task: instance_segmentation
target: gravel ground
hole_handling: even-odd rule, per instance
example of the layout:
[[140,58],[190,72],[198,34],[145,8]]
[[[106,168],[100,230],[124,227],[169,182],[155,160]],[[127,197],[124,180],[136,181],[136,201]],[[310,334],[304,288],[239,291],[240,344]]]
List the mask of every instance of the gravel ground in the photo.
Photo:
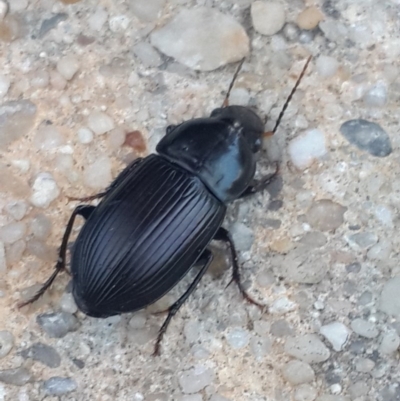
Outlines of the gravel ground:
[[[114,0],[0,0],[0,400],[201,401],[400,401],[399,345],[400,319],[399,218],[400,183],[398,105],[400,100],[399,59],[400,2],[396,0],[280,1],[223,0]],[[231,95],[231,104],[255,106],[261,116],[268,116],[266,130],[271,129],[309,54],[314,56],[275,136],[265,139],[257,174],[265,174],[273,161],[280,161],[280,175],[266,192],[231,205],[224,225],[232,232],[240,257],[246,287],[252,296],[269,307],[263,312],[243,301],[234,284],[228,287],[230,263],[224,246],[214,245],[215,261],[195,292],[173,320],[164,339],[160,358],[151,356],[162,318],[154,313],[172,303],[194,278],[193,271],[176,289],[145,311],[103,319],[89,318],[76,309],[67,273],[59,276],[50,291],[35,304],[18,310],[17,303],[33,294],[51,273],[67,220],[76,203],[66,197],[91,195],[104,189],[131,160],[151,153],[169,125],[208,114],[221,104],[239,60],[247,57]]]

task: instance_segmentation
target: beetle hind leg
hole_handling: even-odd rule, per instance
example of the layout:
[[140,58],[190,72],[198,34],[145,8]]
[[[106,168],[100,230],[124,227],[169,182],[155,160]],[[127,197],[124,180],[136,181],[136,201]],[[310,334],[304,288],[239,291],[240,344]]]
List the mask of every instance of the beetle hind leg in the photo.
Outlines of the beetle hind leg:
[[229,232],[225,229],[221,227],[217,232],[213,240],[222,241],[227,244],[231,254],[232,264],[232,277],[230,282],[228,286],[233,282],[235,282],[241,294],[246,301],[257,306],[258,307],[263,310],[265,309],[265,305],[263,305],[252,298],[246,291],[242,283],[241,279],[239,263],[236,249],[235,248],[234,243]]
[[21,308],[34,302],[38,300],[48,289],[52,284],[57,276],[61,271],[65,269],[66,254],[68,242],[73,226],[76,216],[79,215],[87,219],[96,207],[87,205],[81,205],[76,207],[71,215],[64,233],[61,245],[59,252],[57,261],[54,272],[42,286],[34,296],[29,299],[18,304],[18,308]]
[[163,337],[168,327],[170,322],[173,317],[178,311],[183,304],[194,291],[201,280],[203,276],[207,270],[213,258],[213,256],[210,250],[206,249],[201,255],[199,259],[197,260],[196,265],[200,265],[201,263],[201,268],[194,280],[186,291],[174,304],[169,307],[168,311],[168,315],[160,329],[157,338],[153,354],[155,356],[160,354],[160,345]]

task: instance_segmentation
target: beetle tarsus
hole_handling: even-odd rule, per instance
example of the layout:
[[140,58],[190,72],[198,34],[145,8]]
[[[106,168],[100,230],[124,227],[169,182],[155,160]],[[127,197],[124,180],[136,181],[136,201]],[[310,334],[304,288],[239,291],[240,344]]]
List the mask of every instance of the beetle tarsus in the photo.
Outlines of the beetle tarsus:
[[222,226],[217,232],[213,240],[223,241],[227,244],[231,254],[232,264],[232,276],[231,280],[228,285],[229,286],[233,281],[236,284],[241,294],[245,300],[251,304],[255,305],[264,311],[265,306],[253,299],[245,290],[241,281],[240,268],[237,253],[235,248],[234,243],[229,232],[225,229]]
[[241,195],[240,197],[241,199],[246,197],[263,191],[275,180],[279,173],[280,169],[279,162],[276,162],[276,166],[274,172],[263,177],[259,180],[255,180]]
[[194,291],[201,280],[203,276],[207,270],[213,258],[213,256],[210,250],[206,249],[201,255],[199,259],[196,264],[202,263],[202,267],[189,287],[186,291],[174,304],[169,307],[168,311],[168,315],[160,329],[157,338],[153,354],[153,356],[159,355],[160,351],[160,345],[163,337],[168,327],[170,322],[173,317],[188,298]]

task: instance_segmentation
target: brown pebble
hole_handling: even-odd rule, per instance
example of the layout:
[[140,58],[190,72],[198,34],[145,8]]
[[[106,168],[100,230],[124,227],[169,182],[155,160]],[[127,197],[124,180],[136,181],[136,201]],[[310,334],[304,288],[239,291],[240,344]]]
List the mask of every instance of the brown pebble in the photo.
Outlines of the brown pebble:
[[95,42],[95,38],[93,37],[88,36],[81,34],[77,36],[77,44],[79,44],[81,46],[86,46],[91,44]]
[[0,21],[0,40],[1,40],[5,42],[11,42],[15,40],[21,36],[21,28],[18,20],[12,16],[7,16],[2,20],[4,21]]
[[124,144],[124,146],[128,146],[133,148],[136,152],[141,153],[145,152],[146,148],[146,144],[142,134],[140,131],[136,130],[131,132],[127,133],[126,138]]
[[311,30],[315,28],[319,23],[321,21],[325,18],[324,17],[322,13],[317,7],[313,6],[307,8],[299,14],[296,21],[298,26],[302,29],[309,30]]
[[73,4],[78,2],[81,0],[59,0],[64,4]]

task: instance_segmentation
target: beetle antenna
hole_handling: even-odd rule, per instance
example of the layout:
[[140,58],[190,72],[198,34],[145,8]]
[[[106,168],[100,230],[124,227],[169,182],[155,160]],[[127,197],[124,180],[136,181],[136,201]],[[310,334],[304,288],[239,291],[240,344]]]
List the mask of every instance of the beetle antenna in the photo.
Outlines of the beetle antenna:
[[309,56],[297,81],[295,85],[289,95],[279,115],[274,128],[271,133],[267,133],[267,137],[269,135],[273,135],[276,131],[279,125],[288,106],[300,83],[313,56]]
[[240,71],[245,60],[245,58],[243,58],[240,62],[235,72],[232,80],[230,84],[226,95],[222,105],[222,108],[229,106],[229,97],[234,84]]

